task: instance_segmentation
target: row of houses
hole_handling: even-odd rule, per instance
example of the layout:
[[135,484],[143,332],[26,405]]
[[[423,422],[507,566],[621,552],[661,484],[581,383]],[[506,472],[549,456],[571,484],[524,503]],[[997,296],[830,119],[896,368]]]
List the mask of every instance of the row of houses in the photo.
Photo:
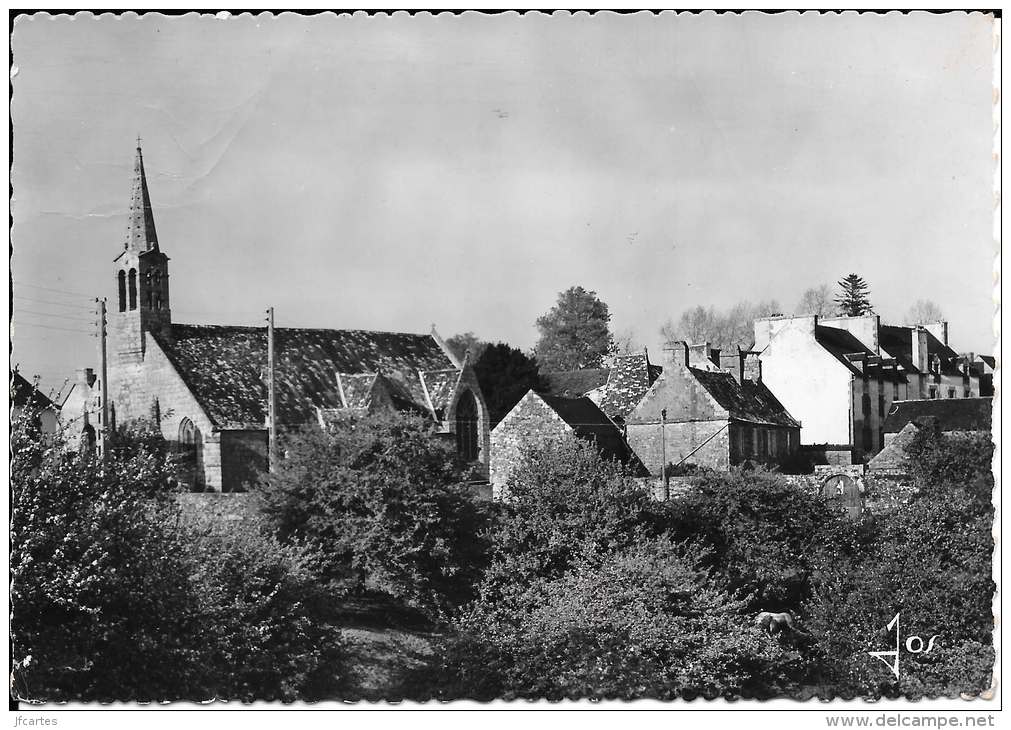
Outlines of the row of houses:
[[[185,481],[196,491],[239,492],[268,466],[270,427],[280,430],[392,409],[427,417],[473,471],[499,490],[526,444],[569,433],[592,441],[606,454],[653,476],[697,464],[720,469],[751,461],[782,466],[804,449],[823,461],[861,462],[883,448],[886,416],[894,403],[917,399],[987,397],[992,394],[993,359],[957,354],[948,346],[946,324],[922,328],[883,326],[875,315],[857,318],[780,317],[756,320],[753,346],[725,354],[704,344],[672,343],[655,364],[647,352],[617,358],[610,368],[547,374],[548,391],[527,394],[492,432],[486,403],[468,357],[458,358],[434,329],[424,334],[334,329],[276,328],[269,348],[267,328],[181,324],[172,320],[169,261],[158,240],[142,155],[137,146],[128,229],[111,271],[104,383],[93,369],[82,369],[61,409],[64,422],[85,445],[102,444],[99,435],[123,424],[144,422],[178,447],[186,467]],[[273,362],[275,412],[268,408],[267,362]]]

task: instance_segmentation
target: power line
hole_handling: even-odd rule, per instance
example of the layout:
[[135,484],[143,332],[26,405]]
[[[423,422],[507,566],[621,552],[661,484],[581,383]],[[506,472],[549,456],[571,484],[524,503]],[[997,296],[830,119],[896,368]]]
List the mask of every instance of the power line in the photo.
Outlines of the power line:
[[95,306],[86,306],[78,304],[71,304],[69,303],[38,299],[30,297],[19,296],[15,296],[12,298],[16,301],[25,301],[40,304],[45,304],[68,308],[76,309],[93,312],[97,312]]
[[13,285],[15,288],[19,286],[48,291],[75,297],[83,297],[89,299],[94,299],[96,295],[92,294],[78,292],[62,289],[48,287],[15,281]]
[[74,315],[65,315],[27,310],[14,309],[15,314],[19,313],[35,315],[47,317],[51,317],[81,322],[93,322],[95,320]]
[[12,325],[12,329],[15,329],[19,327],[25,326],[33,328],[39,328],[86,334],[94,336],[94,332],[88,330],[65,328],[31,322],[19,322]]

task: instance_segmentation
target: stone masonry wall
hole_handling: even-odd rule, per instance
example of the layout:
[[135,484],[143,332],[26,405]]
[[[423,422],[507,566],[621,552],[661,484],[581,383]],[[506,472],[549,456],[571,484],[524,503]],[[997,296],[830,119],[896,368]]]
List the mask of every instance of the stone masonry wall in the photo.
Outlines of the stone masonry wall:
[[[730,467],[730,434],[725,421],[696,421],[668,423],[663,427],[664,439],[661,438],[661,426],[657,424],[627,424],[627,442],[652,475],[660,475],[663,464],[663,442],[666,441],[666,459],[669,464],[678,464],[687,457],[684,463],[724,470]],[[696,447],[700,449],[692,454]]]
[[549,407],[533,392],[529,392],[505,417],[491,433],[490,442],[491,451],[490,478],[494,498],[499,499],[513,469],[519,463],[524,449],[532,445],[542,444],[553,439],[574,438],[571,429],[554,410]]

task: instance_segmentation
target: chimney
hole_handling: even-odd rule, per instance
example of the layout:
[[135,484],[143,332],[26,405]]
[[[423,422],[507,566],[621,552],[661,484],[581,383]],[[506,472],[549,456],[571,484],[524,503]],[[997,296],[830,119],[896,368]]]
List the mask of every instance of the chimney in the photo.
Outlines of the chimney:
[[688,346],[688,359],[687,364],[698,369],[707,369],[707,363],[709,363],[709,342],[695,344]]
[[739,382],[743,384],[745,380],[758,384],[762,383],[761,364],[758,351],[739,350]]
[[919,372],[924,373],[928,372],[928,346],[927,331],[923,326],[918,326],[912,329],[911,344],[911,360]]
[[686,342],[682,341],[670,342],[664,349],[665,363],[675,366],[686,366],[690,363],[689,354],[689,348]]

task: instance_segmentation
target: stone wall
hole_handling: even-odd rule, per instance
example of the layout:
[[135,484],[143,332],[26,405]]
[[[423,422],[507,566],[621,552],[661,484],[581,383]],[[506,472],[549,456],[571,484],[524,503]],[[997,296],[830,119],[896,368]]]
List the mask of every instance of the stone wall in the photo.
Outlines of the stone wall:
[[652,475],[659,475],[663,466],[664,450],[663,445],[666,441],[666,458],[668,464],[678,464],[682,462],[723,470],[730,467],[730,434],[728,422],[724,421],[696,421],[667,423],[663,427],[664,438],[661,438],[661,427],[659,423],[627,424],[626,429],[628,443]]
[[548,441],[575,438],[569,425],[552,409],[531,391],[507,414],[491,433],[490,440],[491,458],[489,475],[494,498],[499,499],[513,469],[519,462],[526,447],[543,444]]
[[259,519],[259,503],[256,495],[239,493],[232,494],[212,493],[182,493],[175,496],[180,508],[184,519],[225,521],[229,522]]

